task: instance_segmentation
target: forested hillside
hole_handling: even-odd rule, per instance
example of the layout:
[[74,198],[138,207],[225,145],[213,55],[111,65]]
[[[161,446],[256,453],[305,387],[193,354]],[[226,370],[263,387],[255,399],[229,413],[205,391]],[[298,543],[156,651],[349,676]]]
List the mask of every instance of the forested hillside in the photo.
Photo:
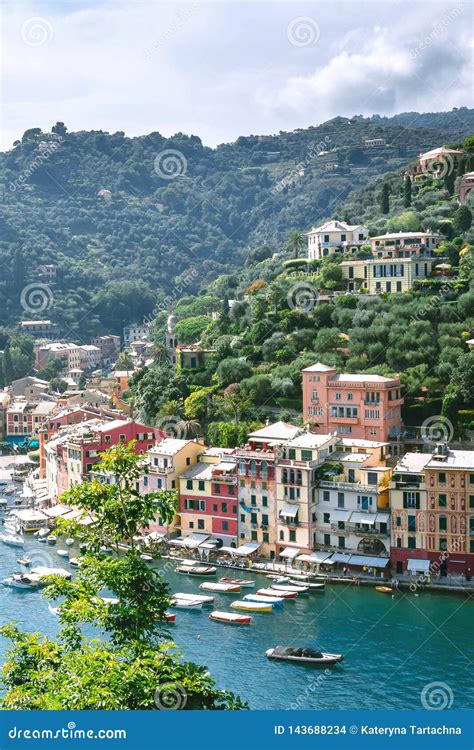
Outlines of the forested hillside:
[[[3,183],[0,256],[0,324],[10,330],[19,320],[33,314],[21,305],[21,292],[27,283],[40,280],[38,266],[52,263],[57,271],[46,316],[57,322],[63,335],[84,339],[99,331],[119,332],[123,325],[150,313],[156,304],[204,289],[219,276],[240,268],[252,258],[279,249],[291,229],[303,230],[340,209],[353,189],[368,185],[379,175],[398,172],[421,151],[444,143],[459,144],[474,128],[474,110],[461,109],[451,112],[417,116],[420,124],[414,127],[414,112],[395,118],[337,118],[314,128],[270,136],[247,136],[214,149],[204,147],[198,137],[179,134],[167,140],[158,133],[128,139],[123,133],[85,132],[69,133],[63,123],[57,123],[48,135],[33,127],[0,160]],[[364,148],[367,138],[384,138],[385,148]]]

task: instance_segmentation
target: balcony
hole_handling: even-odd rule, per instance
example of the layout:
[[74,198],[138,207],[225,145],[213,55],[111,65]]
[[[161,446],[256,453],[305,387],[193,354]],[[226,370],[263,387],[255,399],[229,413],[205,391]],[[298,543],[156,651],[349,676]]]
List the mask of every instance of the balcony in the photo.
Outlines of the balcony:
[[357,536],[365,537],[369,536],[376,537],[389,538],[390,533],[388,528],[387,531],[383,532],[378,529],[374,529],[373,527],[363,530],[355,524],[345,523],[345,527],[343,529],[339,528],[337,523],[333,523],[329,524],[316,524],[315,528],[323,533],[331,533],[341,535],[353,534]]
[[174,472],[174,466],[166,466],[168,467],[160,466],[162,467],[158,466],[151,465],[149,468],[149,473],[164,474],[170,474]]
[[320,480],[319,485],[320,488],[348,490],[359,492],[377,493],[378,489],[377,485],[364,485],[360,483],[356,482],[353,483],[336,481]]
[[350,417],[346,416],[342,416],[330,415],[328,418],[330,422],[335,422],[339,424],[343,424],[354,425],[358,424],[359,420],[359,416],[352,416]]

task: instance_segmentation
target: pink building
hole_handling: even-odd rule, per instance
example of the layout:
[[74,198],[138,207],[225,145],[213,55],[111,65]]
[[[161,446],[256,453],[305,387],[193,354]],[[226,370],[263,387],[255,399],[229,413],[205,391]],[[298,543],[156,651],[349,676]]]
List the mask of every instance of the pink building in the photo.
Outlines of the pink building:
[[302,370],[303,406],[304,420],[312,423],[314,431],[320,434],[324,434],[337,431],[338,435],[370,440],[385,441],[395,438],[400,433],[402,425],[401,409],[404,402],[399,375],[391,378],[370,374],[338,374],[335,367],[328,367],[320,362]]

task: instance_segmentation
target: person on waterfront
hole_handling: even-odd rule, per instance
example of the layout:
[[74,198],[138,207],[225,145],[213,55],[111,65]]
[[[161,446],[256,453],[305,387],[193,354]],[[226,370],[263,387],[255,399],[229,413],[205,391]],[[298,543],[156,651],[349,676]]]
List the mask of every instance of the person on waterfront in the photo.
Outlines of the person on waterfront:
[[347,566],[344,566],[343,569],[343,575],[346,576],[348,571]]

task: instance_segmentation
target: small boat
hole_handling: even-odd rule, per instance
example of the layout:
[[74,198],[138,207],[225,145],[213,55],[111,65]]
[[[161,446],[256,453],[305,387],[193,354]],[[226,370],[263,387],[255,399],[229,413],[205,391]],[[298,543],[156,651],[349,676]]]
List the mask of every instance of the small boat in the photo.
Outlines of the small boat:
[[279,584],[273,583],[272,588],[280,592],[290,592],[300,594],[304,594],[310,590],[306,587],[287,584]]
[[8,503],[7,499],[3,498],[0,498],[0,509],[6,509],[8,505]]
[[303,589],[308,589],[315,592],[319,591],[322,592],[325,590],[325,582],[317,583],[305,582],[305,583],[291,579],[290,580],[290,586],[296,586]]
[[240,586],[228,583],[216,582],[204,582],[199,585],[199,588],[206,591],[210,591],[222,593],[240,593],[241,589]]
[[155,616],[155,620],[159,621],[160,622],[165,622],[174,623],[176,620],[176,614],[167,611],[160,617],[156,615]]
[[239,586],[242,588],[250,588],[255,586],[255,581],[235,578],[224,577],[219,578],[219,582],[226,583]]
[[48,536],[46,540],[48,544],[52,546],[56,545],[56,541],[57,541],[55,536]]
[[63,549],[58,549],[57,551],[57,555],[61,557],[65,558],[69,557],[69,554],[67,550]]
[[173,597],[180,600],[193,602],[197,601],[204,605],[212,605],[214,601],[214,597],[205,595],[198,595],[178,592],[174,594],[173,593]]
[[208,576],[215,575],[217,571],[217,568],[213,566],[203,565],[196,564],[198,565],[177,565],[176,572],[189,575],[202,576]]
[[12,575],[2,580],[2,585],[12,588],[22,590],[37,590],[39,584],[39,580],[37,576],[20,573],[13,573]]
[[257,594],[248,594],[243,597],[244,601],[254,602],[261,603],[267,603],[267,602],[273,606],[283,606],[285,600],[282,597],[264,596]]
[[287,584],[291,581],[290,580],[288,576],[283,576],[275,574],[270,574],[266,576],[270,581],[272,581],[278,584]]
[[149,562],[153,561],[153,556],[149,554],[145,553],[141,553],[143,554],[140,554],[140,558],[142,561]]
[[303,663],[315,665],[330,666],[338,663],[342,661],[344,657],[340,654],[336,654],[320,652],[312,648],[296,648],[281,646],[268,649],[265,653],[268,658],[283,660],[298,663]]
[[252,617],[250,616],[235,614],[223,611],[214,611],[209,615],[209,619],[213,620],[227,624],[244,625],[250,625],[252,621]]
[[296,599],[298,595],[297,593],[293,592],[279,591],[273,588],[268,588],[264,589],[259,589],[257,592],[258,595],[276,598],[292,599]]
[[231,603],[231,608],[250,612],[256,612],[269,613],[273,611],[273,606],[270,602],[268,603],[255,602],[239,600]]
[[387,593],[391,594],[394,593],[392,589],[391,588],[386,586],[381,585],[375,587],[375,590],[382,593]]
[[69,537],[70,538],[66,538],[65,542],[66,546],[73,546],[75,540],[73,538]]
[[5,544],[9,546],[24,547],[24,542],[23,538],[17,535],[13,534],[6,533],[4,534],[0,534],[0,540]]
[[13,494],[16,490],[16,487],[12,485],[6,487],[2,490],[3,494],[9,495]]
[[73,558],[69,560],[70,567],[77,568],[80,566],[81,562],[78,558]]
[[171,606],[177,608],[182,609],[186,609],[201,610],[204,603],[197,601],[192,601],[173,597],[171,600]]
[[17,563],[26,567],[30,566],[32,564],[32,560],[28,558],[21,558],[17,560]]
[[50,532],[50,529],[45,528],[41,528],[43,529],[40,529],[32,535],[35,537],[39,540],[42,540],[49,536]]
[[53,607],[53,606],[49,604],[48,607],[48,611],[52,614],[57,616],[59,613],[59,607]]

